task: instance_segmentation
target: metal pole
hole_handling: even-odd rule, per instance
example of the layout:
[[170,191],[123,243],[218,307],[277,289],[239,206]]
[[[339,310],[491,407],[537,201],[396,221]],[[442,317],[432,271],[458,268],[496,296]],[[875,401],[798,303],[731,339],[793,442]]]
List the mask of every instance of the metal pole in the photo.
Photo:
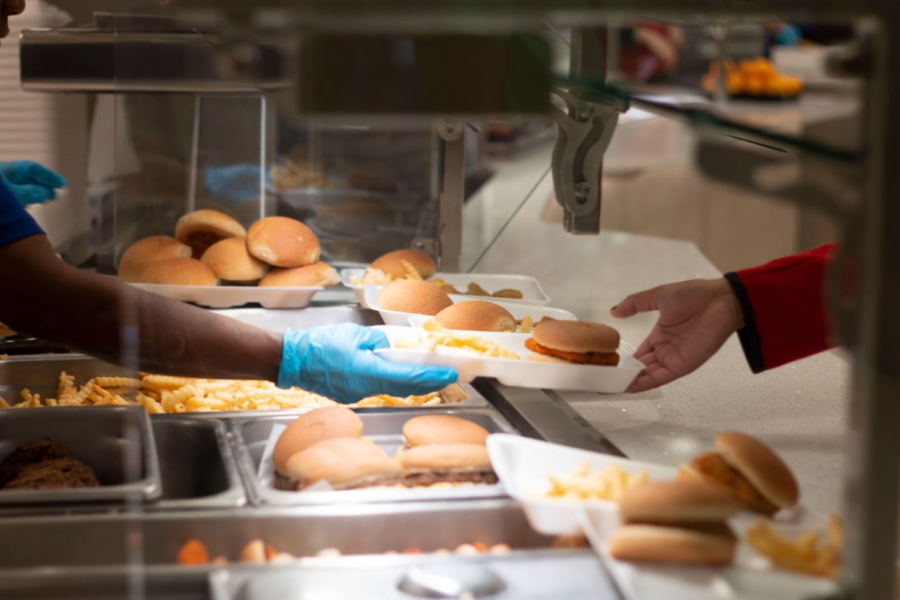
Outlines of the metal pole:
[[259,218],[262,219],[266,217],[266,180],[267,158],[267,131],[268,127],[267,118],[267,96],[263,94],[260,98],[260,159],[259,196]]
[[439,219],[437,236],[439,241],[440,267],[441,271],[454,272],[459,270],[461,254],[462,236],[462,214],[465,191],[465,172],[466,160],[465,143],[466,127],[463,120],[448,123],[439,130],[443,147],[443,167],[441,179]]
[[196,199],[197,177],[199,154],[199,146],[201,111],[202,96],[197,95],[194,99],[194,106],[192,128],[192,140],[190,166],[188,176],[188,185],[187,212],[195,211],[196,205]]

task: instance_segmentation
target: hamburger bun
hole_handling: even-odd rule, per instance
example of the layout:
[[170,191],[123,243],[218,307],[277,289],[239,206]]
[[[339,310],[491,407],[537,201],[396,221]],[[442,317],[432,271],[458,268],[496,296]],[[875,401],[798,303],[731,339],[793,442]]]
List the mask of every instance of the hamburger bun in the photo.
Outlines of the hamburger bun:
[[719,434],[715,441],[715,449],[725,460],[730,465],[739,472],[771,503],[782,508],[794,507],[799,499],[799,489],[798,484],[791,470],[773,450],[755,438],[739,432],[727,431]]
[[332,406],[315,409],[302,415],[290,423],[281,434],[275,446],[273,453],[273,462],[277,471],[286,473],[287,463],[291,456],[323,440],[341,438],[360,438],[362,434],[363,424],[358,415],[351,409],[340,406]]
[[325,480],[336,489],[347,489],[387,483],[400,477],[402,469],[399,463],[386,455],[382,449],[369,440],[357,438],[341,438],[321,441],[291,456],[287,463],[284,474],[290,480],[296,483],[296,489],[302,489],[320,480]]
[[434,444],[474,444],[484,446],[489,434],[487,430],[472,421],[447,415],[426,415],[411,418],[404,423],[402,430],[404,439],[409,446],[413,447]]
[[473,300],[451,305],[435,315],[435,319],[439,324],[447,329],[454,330],[482,331],[489,332],[515,332],[517,328],[515,319],[508,310],[492,302],[477,300]]
[[400,451],[397,458],[404,469],[409,470],[491,470],[491,463],[486,447],[480,444],[435,444],[410,448]]
[[317,262],[310,265],[292,268],[276,268],[263,277],[259,283],[260,287],[331,287],[340,282],[340,276],[334,268],[323,262]]
[[124,252],[120,260],[118,270],[118,279],[124,282],[134,283],[139,281],[144,271],[155,263],[174,258],[191,258],[192,254],[191,248],[174,238],[166,236],[152,236],[137,241]]
[[609,552],[614,559],[632,562],[673,563],[703,565],[724,565],[731,564],[734,558],[736,542],[733,533],[730,537],[724,530],[720,533],[716,531],[704,531],[687,528],[637,524],[623,526],[613,533],[609,540]]
[[175,237],[192,248],[194,257],[201,258],[207,249],[220,240],[232,237],[243,237],[247,235],[245,228],[237,221],[228,215],[214,210],[202,209],[185,214],[177,221],[175,229]]
[[408,262],[425,279],[432,277],[437,269],[435,261],[425,252],[412,249],[402,249],[387,253],[371,263],[370,268],[379,270],[395,279],[408,279],[408,273],[402,261]]
[[306,225],[296,220],[286,217],[275,216],[262,219],[251,226],[247,236],[247,244],[250,254],[260,260],[276,267],[291,268],[315,264],[319,259],[321,250],[318,238]]
[[726,461],[722,455],[716,452],[707,452],[699,455],[693,459],[689,465],[684,465],[679,468],[679,478],[683,480],[693,476],[701,481],[718,486],[743,504],[745,509],[770,515],[778,512],[779,506],[769,500],[739,471]]
[[149,284],[181,285],[188,286],[217,286],[217,277],[210,268],[199,260],[188,258],[173,258],[153,264],[143,272],[139,280],[140,283]]
[[247,250],[245,237],[234,237],[222,240],[214,244],[203,254],[201,261],[209,267],[219,279],[237,282],[254,282],[260,280],[270,269],[269,265],[251,256]]
[[535,326],[532,337],[526,340],[526,348],[538,354],[546,355],[561,359],[571,363],[613,366],[618,365],[619,359],[617,351],[620,341],[620,333],[611,327],[601,324],[581,321],[543,320]]
[[411,280],[398,280],[387,284],[377,292],[377,299],[378,307],[383,309],[406,313],[419,314],[434,316],[453,304],[449,296],[435,285],[423,281]]
[[668,481],[666,482],[650,482],[639,485],[624,493],[619,502],[619,512],[622,519],[627,522],[656,523],[699,522],[722,521],[732,517],[739,511],[740,505],[729,495],[716,486],[700,482]]

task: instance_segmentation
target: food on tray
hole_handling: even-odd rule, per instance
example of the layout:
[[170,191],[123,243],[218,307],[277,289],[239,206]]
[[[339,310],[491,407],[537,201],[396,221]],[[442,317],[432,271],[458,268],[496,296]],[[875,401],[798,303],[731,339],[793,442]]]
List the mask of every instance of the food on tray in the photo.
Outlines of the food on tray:
[[143,271],[139,279],[139,283],[150,284],[180,285],[191,286],[217,286],[217,278],[214,272],[205,264],[199,260],[191,258],[174,258],[155,263]]
[[436,271],[436,263],[428,254],[419,250],[409,249],[402,249],[387,253],[372,262],[365,272],[361,280],[351,282],[355,285],[383,285],[395,280],[405,279],[422,280],[433,276]]
[[[803,90],[803,84],[799,77],[780,74],[773,64],[764,58],[749,60],[742,60],[737,64],[732,60],[725,60],[725,81],[727,92],[734,96],[746,95],[748,96],[781,98],[798,96]],[[710,70],[703,77],[701,83],[703,90],[708,93],[713,93],[720,73],[720,65],[718,60],[710,63]]]
[[305,224],[287,217],[275,216],[265,218],[253,224],[247,235],[247,247],[251,255],[273,266],[290,268],[314,264],[319,261],[321,249],[317,236]]
[[442,483],[453,484],[469,483],[474,484],[496,484],[498,480],[493,468],[486,448],[483,444],[461,443],[433,443],[397,451],[397,458],[403,468],[403,478],[402,485],[415,487],[432,486]]
[[615,366],[620,362],[617,352],[620,341],[619,333],[615,329],[602,324],[578,321],[543,320],[534,329],[531,338],[526,341],[525,346],[534,353],[529,359],[537,361]]
[[[517,326],[516,333],[529,333],[533,330],[534,324],[534,320],[530,315],[526,315],[523,319],[517,322]],[[541,320],[553,320],[548,317]]]
[[669,563],[714,565],[727,565],[733,561],[737,538],[726,522],[740,510],[734,499],[718,487],[699,482],[652,482],[635,487],[623,495],[619,503],[619,512],[623,524],[609,539],[609,552],[615,559],[633,562]]
[[396,280],[386,285],[378,291],[377,296],[378,308],[405,313],[428,315],[433,316],[453,304],[449,296],[438,288],[426,282],[414,280]]
[[843,529],[839,517],[832,515],[828,521],[826,540],[821,544],[819,532],[809,531],[794,540],[780,533],[766,520],[761,519],[747,530],[745,536],[747,543],[767,558],[776,568],[817,576],[836,578],[839,573],[843,543]]
[[552,487],[545,493],[549,497],[567,500],[605,500],[618,502],[622,495],[629,490],[645,483],[649,480],[649,473],[645,470],[636,474],[630,474],[618,465],[612,464],[608,465],[601,471],[590,472],[590,465],[588,461],[584,461],[570,474],[550,472],[548,476]]
[[346,490],[387,485],[398,482],[402,475],[402,468],[399,462],[390,457],[378,446],[370,440],[359,438],[335,438],[317,442],[304,450],[290,456],[283,471],[276,472],[276,488],[283,490],[300,491],[320,481],[326,481],[334,490]]
[[192,249],[174,238],[166,236],[152,236],[137,241],[124,252],[119,262],[118,277],[121,281],[135,283],[139,281],[142,274],[151,266],[159,262],[174,258],[192,258]]
[[310,265],[292,268],[275,268],[263,277],[259,283],[259,287],[330,287],[340,283],[340,276],[334,268],[323,262],[317,262]]
[[417,337],[409,338],[400,338],[394,343],[394,347],[400,349],[407,349],[424,350],[432,352],[456,354],[473,354],[486,357],[501,358],[519,360],[519,355],[498,343],[472,334],[450,332],[432,320],[428,320],[423,326],[425,333],[420,333]]
[[313,187],[327,187],[329,183],[322,166],[317,163],[298,162],[289,161],[283,166],[275,166],[271,168],[270,175],[273,187],[280,191]]
[[49,440],[43,440],[26,444],[15,449],[0,465],[0,488],[7,490],[59,489],[67,488],[98,487],[100,484],[92,468],[80,460],[72,458],[68,449],[61,443]]
[[208,550],[203,543],[196,539],[190,539],[182,546],[177,555],[176,562],[181,565],[201,565],[208,564],[210,561]]
[[462,418],[445,415],[422,415],[410,419],[405,422],[402,431],[405,443],[411,447],[435,444],[470,444],[485,445],[489,432],[478,424]]
[[[81,386],[75,386],[74,377],[62,372],[58,379],[57,397],[43,399],[37,394],[32,395],[27,388],[20,392],[21,402],[11,405],[0,396],[0,408],[21,408],[51,406],[92,406],[105,405],[142,406],[149,412],[155,414],[243,410],[273,410],[338,406],[337,402],[299,388],[280,389],[273,382],[245,380],[215,380],[145,374],[139,379],[120,377],[94,377]],[[453,385],[444,390],[425,395],[400,398],[385,395],[366,398],[361,406],[422,406],[461,401],[467,395],[457,386]]]
[[255,284],[272,268],[267,264],[250,255],[247,249],[246,238],[242,237],[234,237],[219,241],[213,245],[203,254],[201,259],[225,285],[231,282],[239,284]]
[[699,480],[715,484],[725,489],[743,504],[745,509],[770,515],[781,509],[795,506],[799,499],[799,487],[790,469],[772,449],[753,437],[737,432],[722,432],[715,439],[715,452],[709,452],[699,455],[691,463],[680,466],[678,476],[680,480]]
[[516,321],[512,314],[504,308],[492,302],[474,300],[457,303],[446,308],[435,315],[434,320],[443,327],[450,330],[488,331],[489,332],[514,332],[516,328]]
[[297,418],[290,423],[281,434],[274,448],[273,455],[273,461],[277,471],[286,472],[287,462],[294,454],[300,452],[321,441],[329,439],[346,438],[358,438],[362,437],[363,423],[359,416],[352,410],[343,406],[333,406],[311,411]]
[[256,539],[248,543],[241,552],[240,561],[245,563],[262,564],[272,560],[278,553],[273,546],[264,543],[262,540]]
[[243,226],[235,219],[223,213],[214,210],[202,209],[185,214],[177,221],[175,229],[175,238],[185,244],[191,247],[194,257],[200,259],[209,247],[217,242],[232,237],[245,237],[247,233]]

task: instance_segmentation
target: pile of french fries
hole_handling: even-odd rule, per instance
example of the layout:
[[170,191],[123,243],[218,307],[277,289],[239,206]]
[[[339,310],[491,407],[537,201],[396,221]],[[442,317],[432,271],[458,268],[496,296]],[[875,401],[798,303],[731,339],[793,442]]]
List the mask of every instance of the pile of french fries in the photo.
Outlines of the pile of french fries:
[[496,342],[471,334],[450,331],[443,327],[432,318],[422,324],[425,331],[418,339],[398,339],[394,346],[398,348],[417,349],[440,353],[444,352],[455,353],[462,352],[480,355],[486,357],[512,359],[516,360],[520,358],[518,354]]
[[826,539],[821,543],[819,532],[813,530],[802,535],[796,539],[792,539],[777,531],[768,521],[761,519],[746,531],[746,542],[767,558],[775,567],[791,571],[822,577],[834,578],[838,576],[843,544],[843,532],[841,519],[833,514],[829,520],[826,532]]
[[605,500],[617,502],[625,492],[648,481],[649,477],[647,470],[637,474],[630,474],[618,465],[608,465],[601,471],[590,472],[590,464],[586,461],[581,463],[572,474],[549,473],[548,477],[551,483],[551,488],[545,494],[549,497],[567,500]]

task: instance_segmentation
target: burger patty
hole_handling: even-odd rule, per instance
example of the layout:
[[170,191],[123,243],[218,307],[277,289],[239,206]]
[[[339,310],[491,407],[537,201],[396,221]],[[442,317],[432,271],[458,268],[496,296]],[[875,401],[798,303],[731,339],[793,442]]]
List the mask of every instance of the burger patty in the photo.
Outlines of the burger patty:
[[100,483],[97,479],[92,468],[86,464],[78,460],[70,458],[57,458],[26,466],[19,473],[17,477],[5,485],[3,489],[42,489],[99,487]]
[[770,515],[778,511],[779,507],[764,497],[746,477],[729,464],[725,460],[720,454],[713,452],[707,452],[696,457],[691,464],[696,470],[711,481],[724,487],[736,497],[755,511]]
[[0,465],[0,488],[4,487],[11,481],[17,478],[22,470],[31,465],[54,459],[65,458],[70,456],[69,450],[61,443],[46,439],[39,441],[25,444],[15,449]]
[[526,347],[533,352],[559,358],[568,362],[579,364],[586,364],[606,366],[616,366],[619,362],[619,355],[615,352],[608,353],[596,352],[587,352],[583,353],[562,351],[546,347],[536,342],[533,338],[529,338],[525,343]]
[[666,527],[693,531],[717,536],[737,541],[737,538],[730,526],[726,523],[722,522],[655,522],[647,520],[630,520],[625,523],[631,525],[646,525],[660,527]]

